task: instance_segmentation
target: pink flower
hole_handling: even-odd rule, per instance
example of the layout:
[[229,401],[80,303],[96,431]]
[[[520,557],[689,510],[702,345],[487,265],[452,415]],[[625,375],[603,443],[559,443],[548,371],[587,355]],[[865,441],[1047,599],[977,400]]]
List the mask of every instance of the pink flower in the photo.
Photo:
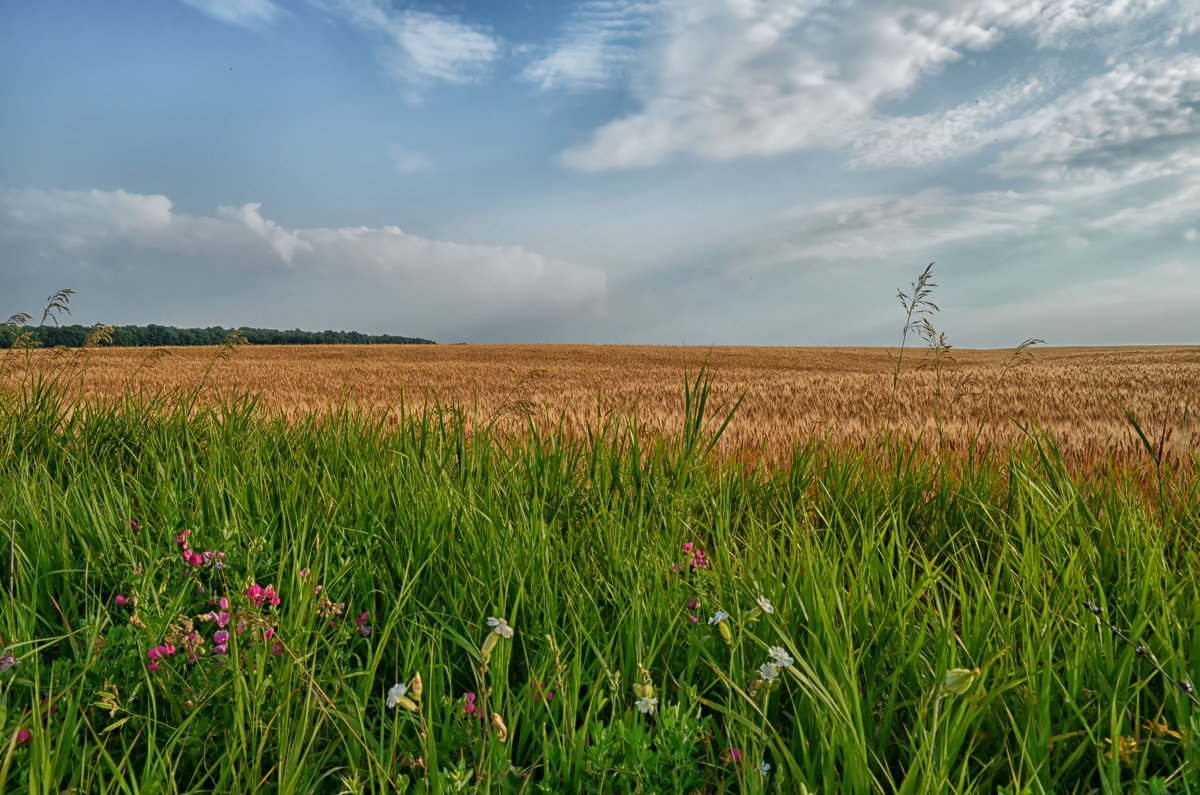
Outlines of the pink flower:
[[281,601],[272,585],[269,585],[264,588],[254,583],[247,589],[246,594],[255,606],[261,606],[266,602],[272,605],[279,605]]
[[301,579],[304,579],[308,577],[310,573],[310,569],[307,567],[298,572]]
[[476,694],[473,692],[466,692],[465,696],[464,713],[467,715],[473,715],[478,716],[482,714],[476,704]]
[[230,634],[227,630],[221,629],[216,632],[213,637],[214,647],[214,654],[219,655],[223,655],[227,653],[228,642],[230,638]]
[[175,537],[175,543],[181,545],[186,549],[190,543],[186,540],[191,533],[191,529],[185,529]]
[[686,542],[683,546],[683,551],[686,553],[690,553],[693,548],[692,542]]
[[698,601],[693,597],[687,602],[686,606],[688,610],[695,610],[698,606]]
[[695,624],[699,623],[699,617],[694,614],[689,614],[688,618],[691,623]]
[[276,655],[282,655],[283,651],[281,643],[282,642],[276,641],[272,648],[272,653]]
[[127,600],[125,596],[121,594],[118,594],[115,599],[116,604],[119,606],[126,606]]
[[369,611],[364,611],[359,617],[354,620],[359,629],[360,633],[363,637],[368,637],[372,631],[372,627],[366,624],[369,617]]
[[130,527],[133,532],[137,532],[143,529],[141,525],[137,523],[135,519],[130,519]]
[[16,744],[19,745],[29,741],[31,734],[30,729],[22,729],[17,735]]
[[743,757],[743,751],[739,748],[728,748],[727,751],[731,762],[735,764],[741,761]]

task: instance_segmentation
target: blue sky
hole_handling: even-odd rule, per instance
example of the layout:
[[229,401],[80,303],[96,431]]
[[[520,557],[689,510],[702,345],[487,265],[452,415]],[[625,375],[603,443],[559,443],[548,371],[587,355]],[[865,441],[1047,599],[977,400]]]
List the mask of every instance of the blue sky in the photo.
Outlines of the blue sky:
[[39,311],[45,296],[62,287],[76,289],[76,321],[353,329],[454,341],[805,345],[893,345],[902,320],[894,292],[934,260],[940,325],[956,347],[1003,347],[1035,335],[1057,345],[1200,343],[1200,6],[1190,0],[887,0],[465,0],[442,3],[364,0],[39,0],[0,4],[0,290],[9,311]]

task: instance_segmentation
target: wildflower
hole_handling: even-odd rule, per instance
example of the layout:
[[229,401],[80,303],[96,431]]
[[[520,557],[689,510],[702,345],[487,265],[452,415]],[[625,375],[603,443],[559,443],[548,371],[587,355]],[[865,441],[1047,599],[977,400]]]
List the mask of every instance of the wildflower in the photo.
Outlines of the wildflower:
[[277,641],[272,645],[271,653],[277,656],[282,655],[283,649],[281,642]]
[[29,729],[23,729],[18,732],[16,740],[16,745],[20,745],[28,741],[31,737],[31,733]]
[[657,697],[649,696],[644,696],[635,702],[635,703],[639,711],[645,714],[652,714],[659,703]]
[[191,533],[191,529],[185,529],[176,536],[175,543],[182,546],[186,549],[190,545],[187,539]]
[[730,747],[725,750],[725,754],[729,762],[736,764],[740,762],[744,755],[742,749],[734,747]]
[[689,614],[688,618],[690,622],[694,624],[698,624],[699,620],[698,616],[694,614]]
[[299,576],[301,579],[305,579],[309,576],[310,572],[310,568],[306,567],[299,572]]
[[768,682],[773,682],[778,678],[779,669],[776,664],[770,662],[759,665],[759,672],[762,680]]
[[686,553],[691,553],[694,546],[692,542],[686,542],[683,546],[683,551]]
[[980,674],[980,668],[969,669],[957,668],[946,672],[941,688],[942,695],[952,694],[957,695],[964,695]]
[[464,707],[464,714],[471,716],[481,716],[481,713],[479,709],[476,705],[476,693],[472,692],[468,692],[463,695],[465,700]]
[[504,618],[488,617],[487,624],[493,628],[492,632],[487,635],[482,647],[481,652],[484,657],[488,658],[498,642],[499,638],[512,638],[514,634],[514,630]]
[[143,526],[137,523],[133,518],[129,520],[131,530],[134,532],[138,532],[143,529]]
[[1148,719],[1143,724],[1144,728],[1152,732],[1155,737],[1171,736],[1178,740],[1183,738],[1180,732],[1170,729],[1168,725],[1165,721],[1156,721]]
[[[407,695],[410,688],[402,683],[397,683],[387,692],[387,704],[388,708],[393,708],[398,705],[407,710],[413,712],[418,712],[420,708],[416,702]],[[414,679],[414,684],[419,683],[419,674]],[[419,697],[418,693],[415,690],[413,695]]]
[[219,655],[226,655],[230,634],[227,630],[220,629],[213,635],[214,649],[214,654]]
[[125,606],[128,600],[124,595],[118,594],[115,599],[115,601],[118,606]]
[[369,617],[369,611],[364,611],[359,617],[355,619],[355,623],[358,627],[361,635],[364,637],[370,636],[373,628],[366,623]]
[[793,665],[795,661],[783,647],[773,646],[768,648],[767,652],[773,663],[780,667],[789,667]]
[[535,678],[530,684],[529,689],[535,702],[540,701],[544,696],[547,702],[551,701],[554,697],[553,691],[548,690],[547,687]]
[[216,552],[215,561],[213,564],[213,568],[217,570],[224,570],[225,566],[224,560],[225,558],[225,553],[222,551]]
[[717,626],[718,630],[727,643],[732,641],[732,634],[727,621],[729,614],[724,611],[717,611],[708,619],[708,624]]
[[695,610],[698,606],[698,601],[693,597],[687,602],[686,606],[689,611]]
[[488,617],[487,624],[493,627],[496,634],[505,638],[512,638],[514,634],[514,630],[504,618]]
[[246,591],[247,596],[255,606],[262,606],[265,602],[271,605],[279,605],[281,601],[275,591],[273,585],[269,585],[264,588],[254,583]]
[[764,760],[758,767],[759,771],[763,777],[767,777],[771,769],[770,763]]
[[19,665],[20,661],[11,654],[0,657],[0,673],[1,673],[8,669]]
[[1141,751],[1142,747],[1136,737],[1124,736],[1120,736],[1115,746],[1110,738],[1105,738],[1105,742],[1111,747],[1105,752],[1105,757],[1112,760],[1114,752],[1121,763],[1128,765],[1132,764],[1134,760],[1134,755]]
[[491,726],[497,730],[497,739],[502,743],[506,743],[508,736],[508,729],[499,713],[493,713],[491,717]]

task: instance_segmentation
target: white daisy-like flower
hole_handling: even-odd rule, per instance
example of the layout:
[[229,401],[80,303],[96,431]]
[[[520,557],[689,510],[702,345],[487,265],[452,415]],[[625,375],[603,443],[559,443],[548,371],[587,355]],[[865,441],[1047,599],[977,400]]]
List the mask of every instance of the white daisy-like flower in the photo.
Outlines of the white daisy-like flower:
[[759,670],[762,680],[769,682],[773,682],[778,677],[779,669],[776,664],[770,662],[759,665]]
[[718,625],[723,621],[729,618],[729,614],[724,611],[716,611],[708,620],[708,625]]
[[768,648],[767,652],[773,663],[781,667],[788,667],[793,665],[795,661],[783,647],[773,646]]
[[515,631],[504,618],[488,617],[487,624],[492,627],[494,632],[498,635],[505,638],[512,638]]
[[771,766],[769,762],[764,761],[757,767],[762,776],[768,776],[771,768]]
[[768,614],[774,614],[775,609],[771,602],[764,596],[760,595],[757,599],[757,604],[762,610]]
[[387,692],[387,708],[395,708],[399,702],[406,694],[408,689],[407,685],[401,683],[397,683]]
[[652,714],[659,703],[657,697],[649,697],[645,696],[635,702],[636,705],[640,712],[644,714]]

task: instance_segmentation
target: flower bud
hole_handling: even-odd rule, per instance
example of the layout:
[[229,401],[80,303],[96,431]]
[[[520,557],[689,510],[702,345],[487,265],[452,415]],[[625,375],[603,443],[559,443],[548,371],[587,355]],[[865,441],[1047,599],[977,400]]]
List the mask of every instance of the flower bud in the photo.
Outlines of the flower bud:
[[410,686],[409,691],[415,700],[419,701],[422,695],[423,689],[423,685],[420,673],[418,671],[413,678]]

